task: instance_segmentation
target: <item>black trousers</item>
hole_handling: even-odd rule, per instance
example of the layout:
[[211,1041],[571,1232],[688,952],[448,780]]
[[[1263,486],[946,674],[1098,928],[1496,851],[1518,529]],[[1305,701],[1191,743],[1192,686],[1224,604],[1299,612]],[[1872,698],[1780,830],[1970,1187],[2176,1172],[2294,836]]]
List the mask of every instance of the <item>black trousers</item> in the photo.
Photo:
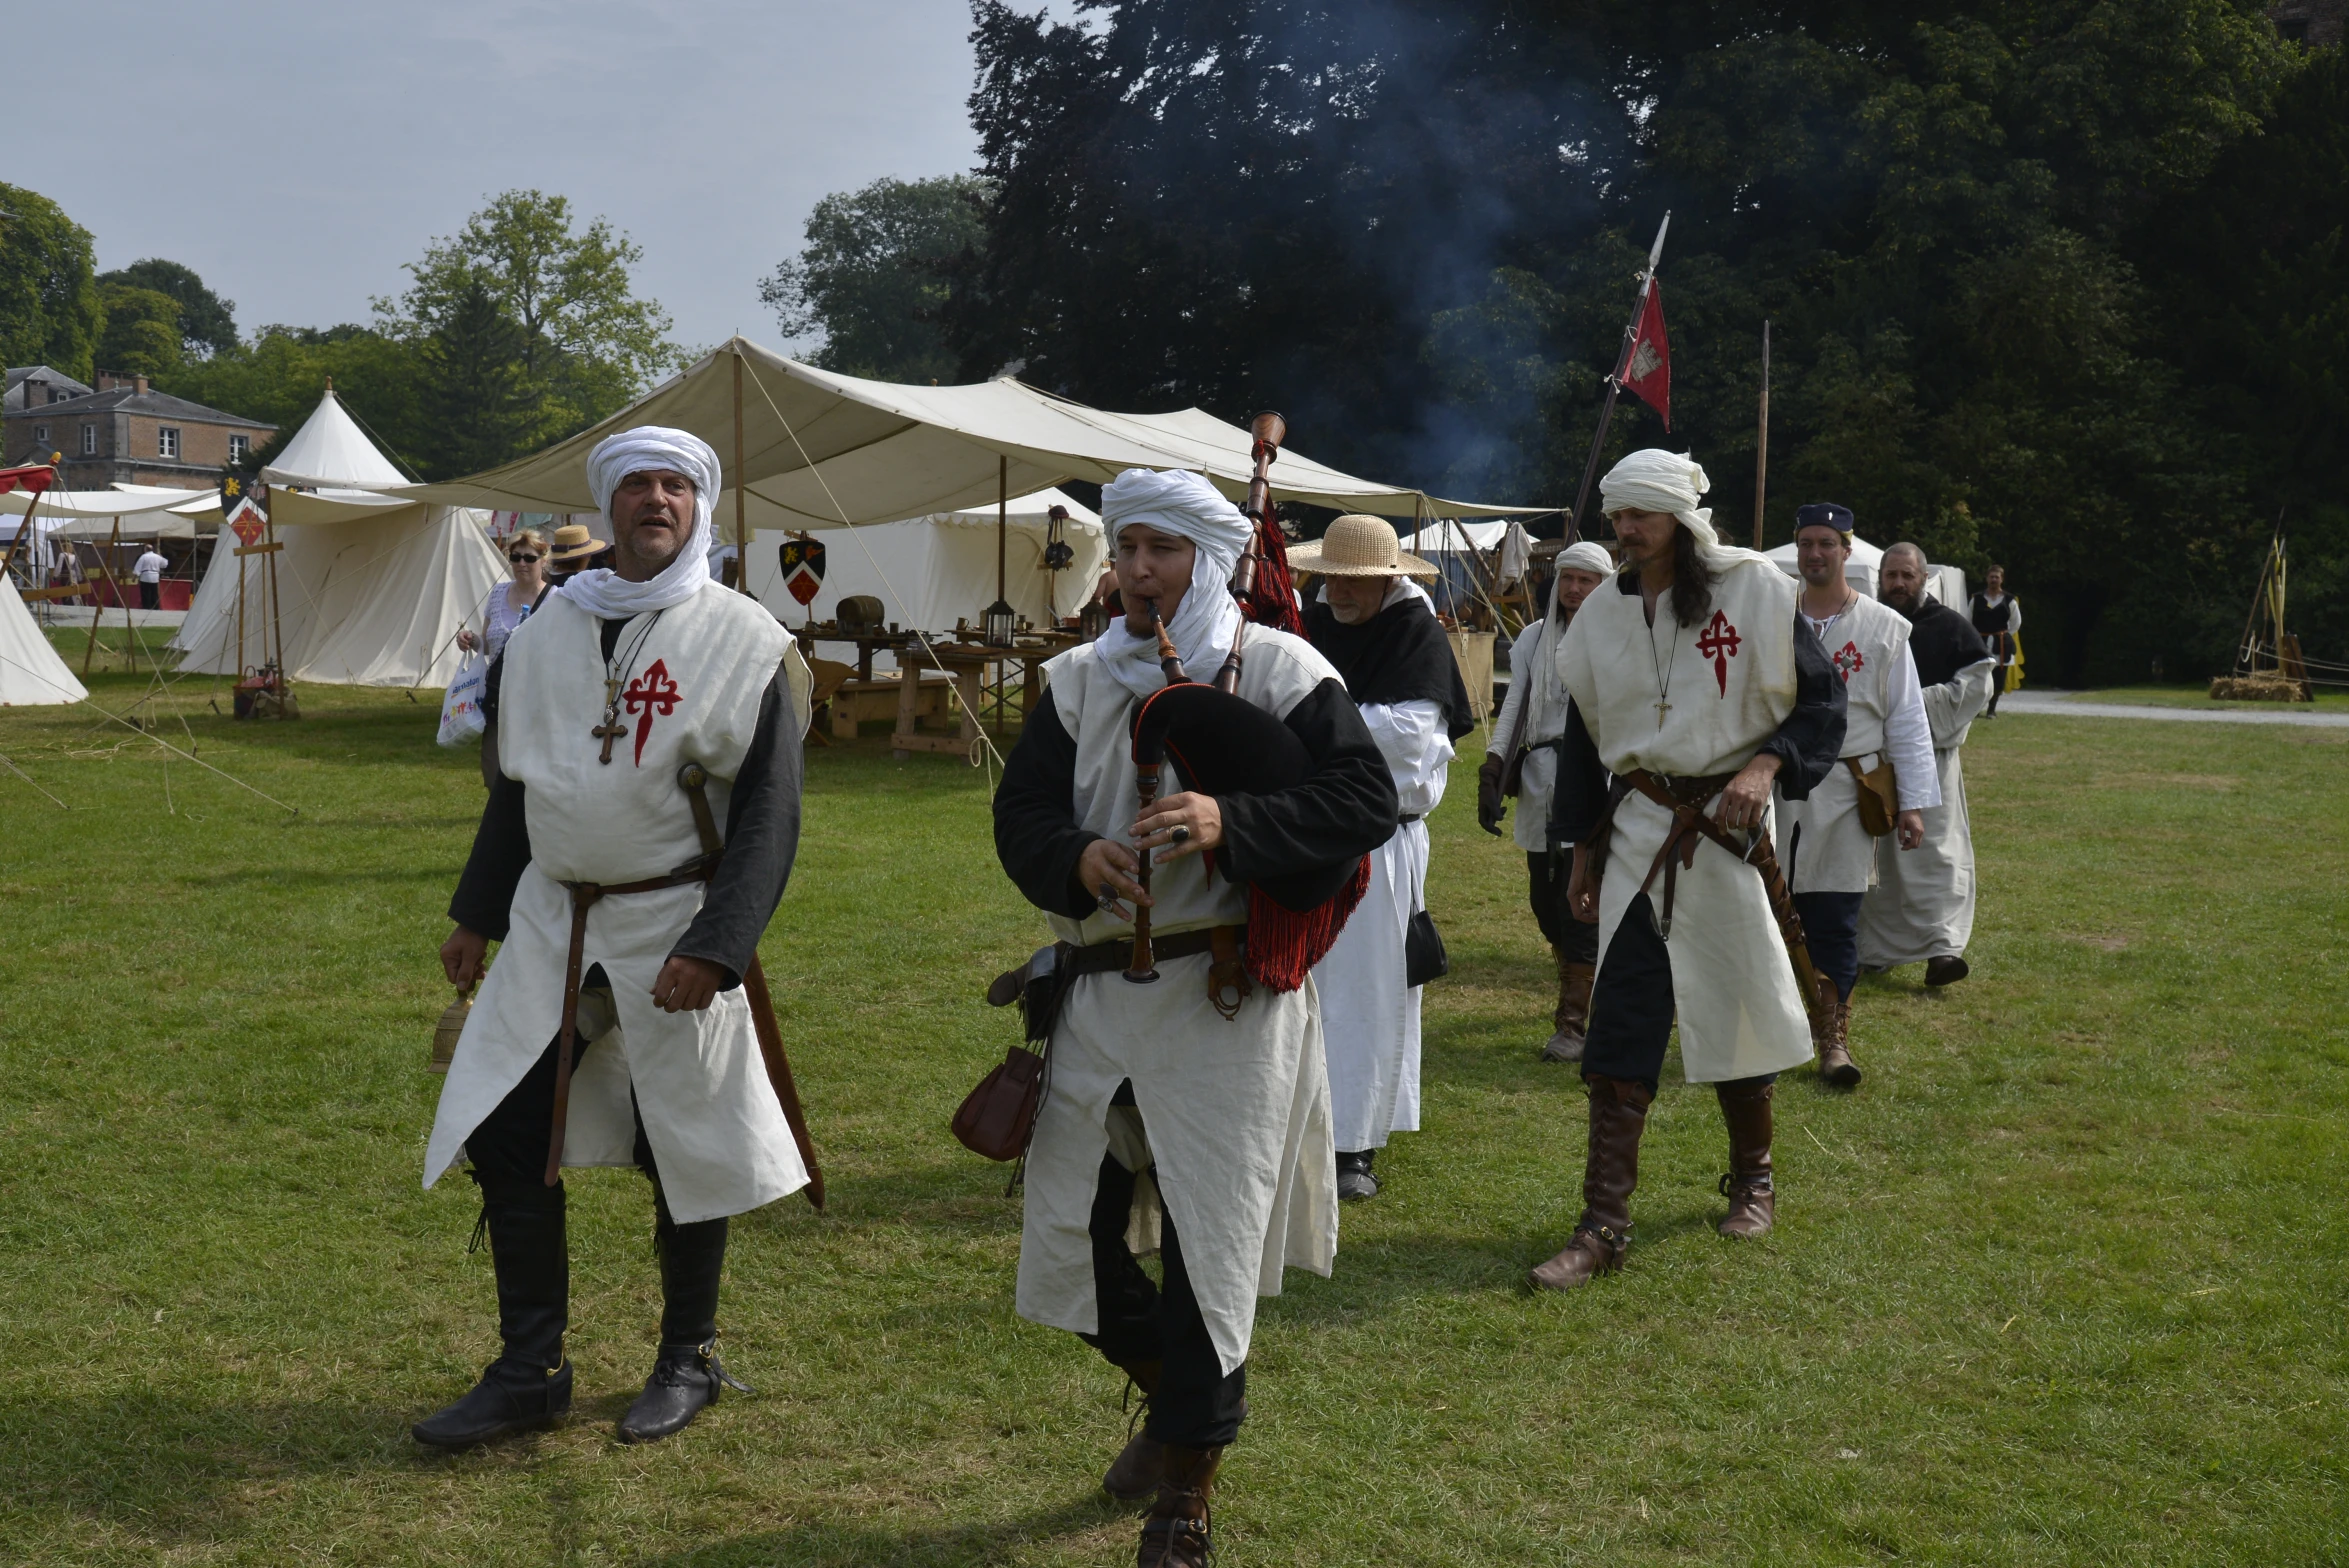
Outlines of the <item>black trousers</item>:
[[[1161,1250],[1165,1286],[1154,1284],[1125,1244],[1136,1179],[1111,1153],[1104,1157],[1089,1221],[1098,1311],[1098,1332],[1079,1336],[1113,1364],[1129,1369],[1148,1362],[1160,1363],[1160,1385],[1149,1406],[1144,1432],[1157,1441],[1195,1448],[1221,1447],[1234,1441],[1246,1414],[1244,1365],[1225,1376],[1183,1264],[1181,1244],[1171,1213],[1161,1213]],[[1121,1087],[1116,1103],[1131,1103],[1130,1086]]]
[[159,584],[142,582],[139,585],[141,608],[151,610],[159,607]]
[[1598,956],[1598,931],[1595,923],[1587,924],[1575,919],[1568,906],[1566,894],[1571,874],[1571,850],[1554,855],[1547,852],[1527,853],[1529,902],[1543,936],[1570,963],[1595,964]]
[[[524,1208],[564,1208],[564,1188],[543,1182],[550,1145],[558,1034],[516,1086],[466,1139],[466,1151],[487,1205],[509,1204]],[[718,1286],[729,1225],[724,1217],[683,1225],[676,1224],[668,1207],[641,1114],[635,1123],[634,1161],[654,1186],[656,1247],[662,1266],[664,1305],[661,1336],[663,1344],[702,1345],[714,1337]],[[583,976],[583,990],[609,986],[600,964]],[[593,1044],[581,1044],[574,1057],[574,1075]]]
[[1803,923],[1808,950],[1815,968],[1835,983],[1839,997],[1847,1001],[1856,982],[1858,970],[1857,928],[1865,893],[1813,892],[1792,894],[1794,906]]
[[[1614,932],[1594,989],[1582,1069],[1585,1077],[1602,1076],[1644,1083],[1652,1094],[1657,1090],[1675,1013],[1669,948],[1655,927],[1653,907],[1646,892],[1635,895]],[[1775,1073],[1735,1082],[1760,1084],[1774,1081]]]

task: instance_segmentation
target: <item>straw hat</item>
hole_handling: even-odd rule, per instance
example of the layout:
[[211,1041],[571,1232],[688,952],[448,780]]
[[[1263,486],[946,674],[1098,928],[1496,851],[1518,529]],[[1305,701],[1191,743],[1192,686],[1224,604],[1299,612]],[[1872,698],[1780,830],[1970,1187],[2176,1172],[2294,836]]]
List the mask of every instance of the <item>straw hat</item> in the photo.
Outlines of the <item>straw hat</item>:
[[550,560],[557,564],[568,564],[585,559],[609,547],[607,542],[593,537],[589,528],[584,525],[565,524],[554,531]]
[[1396,530],[1385,518],[1352,513],[1333,520],[1322,539],[1303,543],[1287,551],[1291,569],[1326,577],[1389,577],[1401,575],[1431,579],[1441,576],[1438,566],[1401,549]]

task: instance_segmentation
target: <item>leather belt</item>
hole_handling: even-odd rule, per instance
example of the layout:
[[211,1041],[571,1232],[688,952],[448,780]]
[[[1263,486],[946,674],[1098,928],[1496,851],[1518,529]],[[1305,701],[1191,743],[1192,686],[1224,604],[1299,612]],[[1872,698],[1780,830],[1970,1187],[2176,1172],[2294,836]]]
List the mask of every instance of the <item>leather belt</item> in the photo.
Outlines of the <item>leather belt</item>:
[[1412,824],[1422,820],[1422,814],[1418,813],[1402,814],[1398,820],[1398,826]]
[[562,881],[571,896],[572,914],[562,1006],[545,1186],[553,1187],[560,1183],[567,1119],[567,1105],[574,1054],[577,1010],[582,978],[584,940],[589,910],[604,897],[644,893],[711,880],[716,871],[717,856],[706,856],[667,876],[620,884]]
[[[1130,963],[1133,944],[1130,939],[1120,939],[1075,949],[1063,961],[1065,972],[1071,976],[1125,971]],[[1246,926],[1204,928],[1163,937],[1153,935],[1152,944],[1156,958],[1164,960],[1210,953],[1217,932],[1229,933],[1232,941],[1244,944]]]

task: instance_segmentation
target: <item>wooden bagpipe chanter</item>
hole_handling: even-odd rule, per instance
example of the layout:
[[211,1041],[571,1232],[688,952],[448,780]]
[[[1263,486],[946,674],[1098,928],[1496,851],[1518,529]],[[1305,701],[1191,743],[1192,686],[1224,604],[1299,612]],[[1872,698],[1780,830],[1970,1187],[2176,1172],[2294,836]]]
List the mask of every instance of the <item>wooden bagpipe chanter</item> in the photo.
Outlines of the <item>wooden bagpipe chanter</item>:
[[[1138,705],[1130,725],[1141,816],[1164,791],[1164,769],[1171,763],[1181,788],[1213,796],[1273,794],[1303,784],[1316,770],[1315,760],[1283,720],[1236,695],[1249,622],[1302,632],[1284,542],[1272,509],[1267,471],[1286,433],[1281,415],[1265,412],[1252,421],[1255,470],[1244,509],[1255,535],[1235,570],[1231,589],[1243,612],[1240,630],[1212,684],[1197,682],[1186,673],[1153,603],[1149,606],[1167,685]],[[1330,948],[1368,887],[1369,861],[1363,856],[1339,864],[1251,882],[1244,966],[1248,979],[1277,992],[1296,990]],[[1133,948],[1125,979],[1139,983],[1156,980],[1148,906],[1135,910]],[[1146,892],[1150,882],[1150,855],[1143,854],[1136,878]],[[1209,874],[1216,874],[1213,849],[1207,852]]]

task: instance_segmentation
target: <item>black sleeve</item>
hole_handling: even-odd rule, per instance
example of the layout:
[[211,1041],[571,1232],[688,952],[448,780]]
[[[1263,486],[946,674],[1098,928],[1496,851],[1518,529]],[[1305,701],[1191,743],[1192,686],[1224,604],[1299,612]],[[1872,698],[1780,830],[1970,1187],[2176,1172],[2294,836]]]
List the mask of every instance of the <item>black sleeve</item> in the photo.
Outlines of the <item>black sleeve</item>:
[[1215,854],[1224,877],[1236,883],[1262,880],[1340,864],[1373,850],[1393,836],[1399,823],[1399,802],[1393,779],[1361,714],[1340,680],[1326,679],[1292,709],[1285,722],[1319,765],[1299,786],[1269,794],[1219,796],[1224,842]]
[[737,987],[784,892],[794,859],[800,830],[804,752],[785,672],[780,667],[763,695],[752,742],[732,784],[724,832],[724,855],[700,911],[670,954],[713,962],[725,970],[724,990]]
[[494,778],[469,858],[447,912],[453,922],[500,942],[507,936],[513,895],[531,856],[526,820],[524,785],[501,774]]
[[1804,800],[1837,764],[1845,738],[1847,701],[1845,687],[1818,638],[1801,623],[1799,615],[1792,628],[1797,679],[1797,704],[1775,734],[1756,752],[1777,754],[1783,761],[1776,785],[1785,800]]
[[1551,845],[1583,843],[1593,834],[1610,792],[1610,779],[1577,705],[1570,699],[1565,731],[1559,750],[1557,781],[1553,788],[1547,834]]
[[485,723],[492,724],[496,722],[501,691],[504,650],[502,646],[497,656],[491,661],[485,674],[481,705]]
[[1094,897],[1076,881],[1077,862],[1096,835],[1077,825],[1074,813],[1075,742],[1058,716],[1052,692],[1046,689],[1036,711],[1030,715],[1009,758],[993,805],[995,842],[1000,864],[1032,905],[1079,921],[1096,911]]

